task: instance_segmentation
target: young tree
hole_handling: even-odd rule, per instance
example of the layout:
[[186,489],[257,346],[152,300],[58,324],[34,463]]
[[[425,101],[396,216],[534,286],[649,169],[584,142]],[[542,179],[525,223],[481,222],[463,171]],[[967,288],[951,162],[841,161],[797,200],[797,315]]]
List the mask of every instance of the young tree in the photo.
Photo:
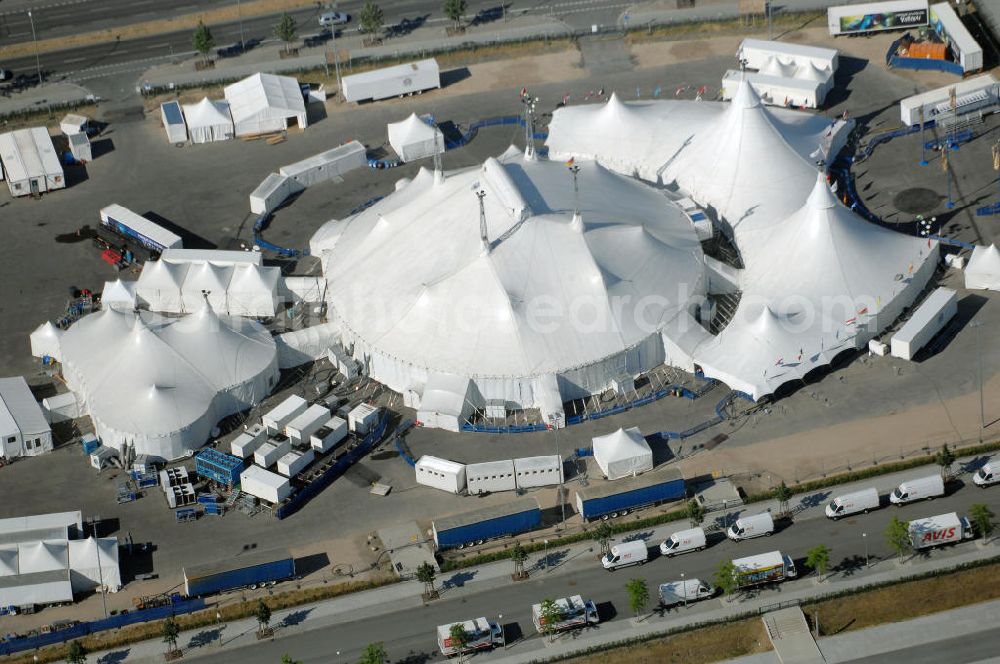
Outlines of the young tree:
[[907,522],[900,520],[897,516],[893,516],[892,520],[887,527],[885,531],[886,540],[892,549],[897,552],[900,560],[912,547],[909,531],[909,526]]
[[285,43],[285,49],[286,53],[290,51],[291,42],[295,41],[297,34],[297,23],[294,18],[284,12],[274,29],[275,36]]
[[788,504],[792,496],[791,491],[783,480],[779,485],[774,488],[772,492],[773,498],[779,502],[779,512],[783,514],[788,514],[789,510],[789,506]]
[[177,641],[180,630],[178,625],[172,616],[164,621],[161,628],[161,634],[163,642],[167,644],[168,648],[168,654],[175,652],[177,649]]
[[436,575],[433,565],[425,561],[417,569],[416,575],[418,580],[426,585],[424,593],[427,597],[432,597],[435,592],[434,582]]
[[453,623],[449,629],[449,636],[452,647],[457,649],[459,656],[459,662],[464,661],[465,656],[465,652],[470,640],[470,636],[465,630],[464,626],[460,623]]
[[524,564],[528,558],[528,554],[519,541],[514,544],[511,554],[511,558],[514,564],[514,576],[519,579],[524,577]]
[[991,535],[995,528],[994,513],[984,504],[974,504],[969,507],[969,519],[975,532],[985,540]]
[[280,664],[302,664],[302,662],[298,660],[294,660],[289,654],[282,655]]
[[255,617],[259,625],[259,633],[264,633],[268,628],[272,617],[272,613],[270,608],[262,598],[258,602],[255,612]]
[[359,13],[359,23],[360,31],[375,36],[380,32],[384,23],[384,14],[380,7],[371,0],[366,0]]
[[613,532],[610,526],[607,522],[602,522],[594,529],[594,539],[596,539],[600,546],[601,556],[605,556],[610,552],[611,544],[613,536]]
[[387,654],[383,642],[377,642],[368,644],[359,659],[357,664],[385,664],[387,658]]
[[693,526],[698,526],[704,521],[705,513],[704,507],[696,500],[692,499],[687,504],[685,508],[685,515],[690,521]]
[[541,633],[549,637],[551,642],[553,637],[557,632],[557,625],[562,619],[562,612],[560,608],[553,599],[549,598],[542,600],[540,610]]
[[193,34],[192,41],[194,49],[202,56],[203,60],[207,61],[209,54],[214,46],[214,39],[210,29],[200,20]]
[[816,571],[821,582],[829,566],[830,558],[830,549],[824,545],[821,544],[814,547],[807,552],[807,556],[805,562],[806,566]]
[[451,20],[452,20],[456,28],[461,26],[462,19],[467,9],[467,4],[466,0],[444,0],[443,9],[443,13]]
[[647,606],[649,599],[649,590],[646,581],[640,578],[633,578],[627,582],[626,588],[629,598],[630,609],[635,613],[637,621],[642,612]]
[[73,640],[69,645],[66,660],[70,664],[86,664],[88,652],[79,640]]
[[737,591],[739,587],[737,579],[737,569],[731,560],[725,560],[714,574],[715,585],[721,590],[726,597],[730,597]]
[[946,479],[950,473],[951,466],[955,462],[956,458],[955,454],[951,451],[947,444],[944,444],[939,452],[935,455],[935,461],[941,468],[942,478]]

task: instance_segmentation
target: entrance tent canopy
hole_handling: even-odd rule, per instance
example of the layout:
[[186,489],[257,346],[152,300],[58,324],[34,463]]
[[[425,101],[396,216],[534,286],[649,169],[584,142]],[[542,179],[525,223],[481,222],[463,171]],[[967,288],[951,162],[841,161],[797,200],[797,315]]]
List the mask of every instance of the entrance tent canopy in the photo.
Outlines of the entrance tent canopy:
[[404,162],[408,162],[442,153],[446,150],[443,134],[435,125],[413,113],[405,120],[395,123],[388,124],[388,138],[391,146]]
[[966,289],[1000,290],[1000,251],[994,244],[987,246],[975,246],[964,272],[965,276],[965,285]]
[[813,158],[830,128],[830,121],[811,114],[763,106],[753,89],[744,80],[731,103],[664,101],[625,104],[614,97],[606,104],[564,108],[554,112],[548,142],[552,158],[588,158],[624,174],[633,173],[652,182],[675,185],[705,209],[713,209],[738,250],[745,268],[737,271],[741,299],[730,323],[717,335],[692,336],[676,325],[664,329],[665,343],[676,356],[756,400],[824,365],[842,350],[862,348],[900,315],[932,277],[939,249],[935,241],[903,235],[870,225],[836,200]]
[[301,89],[296,79],[289,77],[263,73],[257,73],[245,79],[225,87],[224,92],[237,136],[275,132],[287,129],[289,119],[294,119],[300,128],[305,128],[308,124],[305,104]]
[[47,321],[34,330],[29,337],[32,356],[39,358],[47,356],[57,360],[61,360],[60,349],[60,339],[64,332],[48,321]]
[[638,427],[633,427],[626,429],[620,428],[616,431],[606,435],[593,438],[593,450],[595,460],[608,480],[613,480],[632,476],[653,468],[653,459],[652,452]]
[[135,287],[135,282],[125,282],[120,279],[118,279],[113,282],[105,282],[101,297],[101,301],[104,306],[113,306],[128,309],[134,309],[136,304]]
[[206,97],[197,103],[184,105],[183,110],[190,138],[193,143],[205,143],[232,139],[234,135],[234,126],[227,102],[210,100]]
[[[252,261],[223,260],[219,262],[192,258],[178,263],[165,255],[160,261],[147,261],[137,282],[123,282],[124,288],[133,288],[137,302],[152,311],[166,313],[187,313],[197,311],[207,302],[211,308],[221,314],[259,318],[274,317],[278,304],[278,284],[280,277],[280,268],[272,266],[261,266]],[[245,256],[249,259],[258,255],[251,252],[228,252],[238,257]]]
[[434,374],[429,377],[423,391],[417,418],[421,423],[427,426],[458,432],[476,407],[474,400],[478,401],[471,393],[473,389],[471,381],[467,378]]

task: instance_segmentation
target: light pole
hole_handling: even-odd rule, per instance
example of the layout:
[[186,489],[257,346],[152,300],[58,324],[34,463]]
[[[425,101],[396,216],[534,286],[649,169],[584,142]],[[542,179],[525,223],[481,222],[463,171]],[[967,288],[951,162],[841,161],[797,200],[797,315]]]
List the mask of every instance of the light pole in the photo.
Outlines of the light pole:
[[40,86],[42,82],[42,75],[40,67],[40,62],[37,41],[33,19],[32,10],[28,10],[27,14],[30,23],[32,35],[34,51],[35,51],[36,67]]
[[543,562],[543,568],[547,573],[548,569],[548,562],[547,547],[549,543],[549,539],[544,539],[543,542],[544,545],[543,550],[544,557]]
[[498,614],[498,621],[501,629],[502,645],[503,649],[507,650],[506,649],[505,629],[503,621],[503,614]]
[[245,44],[243,22],[242,23],[241,5],[240,0],[237,0],[237,6],[239,26],[240,31],[241,43],[241,53],[245,52]]
[[980,330],[982,322],[978,320],[970,322],[970,327],[974,327],[976,331],[976,339],[979,389],[980,415],[979,438],[979,442],[982,443],[985,424],[984,404],[983,383],[983,371],[981,345]]
[[[563,478],[563,460],[560,451],[558,427],[556,424],[552,424],[555,430],[555,437],[556,449],[559,466],[559,475],[560,479],[559,486],[559,501],[561,512],[560,530],[564,528],[565,520],[565,502]],[[550,422],[556,422],[554,414],[550,416]]]
[[101,560],[100,543],[98,537],[98,525],[99,521],[92,521],[93,531],[93,537],[97,553],[97,559],[101,596],[105,620],[108,618],[108,613],[106,601],[106,589],[103,580],[103,569]]
[[682,591],[684,608],[686,609],[686,591],[685,574],[681,571],[680,575],[682,587]]
[[221,621],[222,617],[221,615],[221,611],[217,609],[215,617],[216,617],[216,631],[218,635],[218,647],[221,649],[223,642],[223,638],[221,628]]
[[870,567],[869,566],[869,554],[867,538],[867,533],[863,532],[862,537],[864,542],[865,550],[866,568]]

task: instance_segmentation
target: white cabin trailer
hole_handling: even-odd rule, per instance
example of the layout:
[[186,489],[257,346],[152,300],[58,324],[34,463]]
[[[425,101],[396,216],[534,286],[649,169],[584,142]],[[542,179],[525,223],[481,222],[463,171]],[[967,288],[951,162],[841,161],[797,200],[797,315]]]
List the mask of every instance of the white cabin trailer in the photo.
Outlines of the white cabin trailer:
[[240,458],[245,459],[251,456],[267,439],[267,430],[263,425],[257,424],[243,432],[238,437],[231,442],[231,454]]
[[318,404],[314,404],[292,420],[285,427],[285,433],[294,445],[300,445],[309,444],[311,435],[329,421],[331,414],[328,408]]
[[53,450],[53,446],[51,429],[41,407],[32,394],[24,378],[18,377],[0,378],[0,457],[10,460],[22,456],[36,456]]
[[295,163],[280,167],[279,175],[287,177],[299,184],[303,188],[334,179],[347,172],[367,166],[367,159],[365,147],[359,141],[351,141],[347,143]]
[[919,306],[912,316],[891,339],[890,350],[892,356],[910,361],[928,342],[946,326],[957,313],[957,292],[951,289],[939,287]]
[[318,430],[311,434],[310,439],[310,446],[319,453],[325,453],[337,446],[342,441],[346,438],[348,431],[347,421],[341,417],[335,416],[325,422]]
[[38,195],[53,190],[65,188],[66,184],[63,169],[46,127],[34,127],[0,134],[0,159],[3,169],[3,175],[12,196]]
[[77,162],[86,163],[92,160],[92,150],[90,140],[86,133],[68,134],[67,139],[72,156]]
[[517,487],[515,477],[514,461],[510,460],[501,460],[466,465],[466,484],[469,495],[501,491],[514,491]]
[[69,136],[80,133],[86,133],[88,127],[89,121],[87,117],[79,114],[67,114],[60,122],[60,130],[64,135]]
[[279,438],[271,438],[260,446],[254,453],[254,462],[262,468],[267,468],[273,465],[283,456],[291,451],[291,444],[287,437],[283,436]]
[[513,459],[515,473],[516,487],[519,489],[555,485],[560,483],[563,478],[563,465],[561,457],[554,455],[542,456],[520,458]]
[[291,395],[267,413],[262,416],[262,423],[269,434],[275,434],[283,432],[286,425],[293,419],[308,409],[308,402],[303,398],[297,395]]
[[258,215],[272,212],[277,209],[292,195],[304,189],[303,185],[288,176],[275,173],[270,173],[249,196],[251,212]]
[[315,453],[312,449],[308,449],[301,452],[292,451],[286,454],[278,460],[276,465],[278,473],[287,477],[294,477],[298,475],[312,463],[315,458]]
[[291,494],[291,486],[288,478],[269,471],[255,465],[250,465],[240,475],[240,491],[272,504],[279,503]]
[[188,139],[187,127],[185,122],[180,103],[177,101],[169,101],[161,104],[161,120],[169,143],[176,144],[185,143]]
[[349,430],[357,434],[364,435],[368,433],[378,420],[378,408],[365,403],[361,403],[348,412],[348,418]]
[[440,76],[438,64],[434,58],[399,65],[342,77],[343,95],[348,102],[357,102],[369,100],[375,101],[388,98],[413,94],[440,87]]
[[428,455],[424,455],[418,459],[415,466],[416,483],[453,493],[458,494],[465,490],[466,482],[466,468],[463,464]]
[[942,113],[950,113],[951,105],[950,99],[951,89],[955,89],[956,103],[956,114],[961,115],[988,106],[992,106],[1000,100],[1000,84],[992,74],[984,74],[902,99],[900,103],[901,122],[908,126],[919,125],[921,121],[920,114],[923,110],[923,122],[928,123]]

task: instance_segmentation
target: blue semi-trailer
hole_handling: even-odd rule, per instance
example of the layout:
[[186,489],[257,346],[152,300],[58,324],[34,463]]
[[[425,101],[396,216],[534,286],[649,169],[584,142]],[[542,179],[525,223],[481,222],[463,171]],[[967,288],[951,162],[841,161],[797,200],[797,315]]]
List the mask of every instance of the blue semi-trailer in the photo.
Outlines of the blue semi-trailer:
[[216,562],[184,567],[185,594],[190,598],[240,588],[252,587],[271,582],[284,580],[295,576],[295,568],[294,559],[287,550],[275,550],[250,552]]
[[686,498],[685,482],[679,470],[673,467],[665,470],[648,472],[631,478],[606,482],[599,485],[593,485],[576,491],[576,503],[578,512],[587,520],[612,518],[625,515],[633,510],[666,502]]
[[541,523],[541,510],[537,499],[530,497],[513,500],[501,505],[493,506],[454,516],[436,519],[431,523],[437,549],[460,548],[481,544],[488,540],[513,535],[540,527]]

